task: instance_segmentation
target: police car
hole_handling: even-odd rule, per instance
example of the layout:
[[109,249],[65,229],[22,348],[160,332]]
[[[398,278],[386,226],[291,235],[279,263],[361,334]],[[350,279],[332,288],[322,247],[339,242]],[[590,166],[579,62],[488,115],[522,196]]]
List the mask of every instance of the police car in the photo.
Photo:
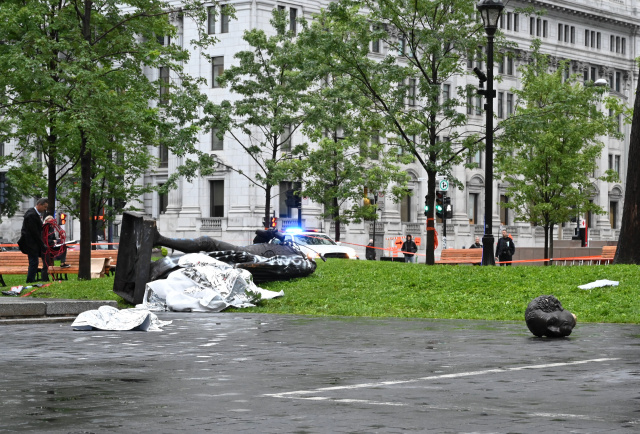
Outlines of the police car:
[[321,256],[326,258],[360,259],[355,251],[352,247],[343,246],[336,242],[326,234],[312,230],[308,230],[304,231],[298,228],[289,228],[284,233],[284,241],[292,242],[296,244],[304,254],[311,259],[317,258]]

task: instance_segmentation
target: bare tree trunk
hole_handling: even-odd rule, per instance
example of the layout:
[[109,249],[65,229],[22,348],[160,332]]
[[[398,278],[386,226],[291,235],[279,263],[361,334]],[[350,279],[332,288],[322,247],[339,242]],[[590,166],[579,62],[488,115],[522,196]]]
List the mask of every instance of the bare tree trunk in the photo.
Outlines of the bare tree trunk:
[[613,264],[640,264],[640,250],[638,247],[640,240],[640,170],[637,170],[640,159],[640,84],[636,90],[636,94],[633,114],[628,158],[627,163],[627,173],[624,204],[620,234]]
[[[553,258],[554,242],[554,237],[553,233],[554,231],[554,227],[555,227],[553,223],[551,223],[550,227],[550,231],[549,250],[549,258]],[[545,265],[550,265],[550,263],[549,262],[545,262]]]
[[547,259],[549,258],[549,232],[550,228],[548,224],[543,225],[545,237],[544,244],[544,258]]
[[425,264],[430,265],[434,265],[435,261],[435,199],[436,177],[436,172],[432,171],[427,172],[428,177],[427,182],[428,207],[427,218],[427,240],[425,254]]
[[87,146],[87,139],[84,131],[80,130],[81,140],[81,155],[80,159],[81,171],[80,213],[80,256],[78,278],[84,280],[91,280],[91,275],[90,271],[91,265],[91,223],[90,202],[91,180],[91,153]]

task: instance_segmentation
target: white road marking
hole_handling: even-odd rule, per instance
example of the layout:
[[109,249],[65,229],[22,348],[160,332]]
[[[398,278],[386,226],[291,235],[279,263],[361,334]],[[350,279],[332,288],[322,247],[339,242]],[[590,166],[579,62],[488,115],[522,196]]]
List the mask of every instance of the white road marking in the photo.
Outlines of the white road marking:
[[[302,390],[278,393],[274,394],[265,394],[264,396],[279,398],[287,398],[302,399],[303,397],[299,396],[331,391],[346,390],[351,390],[412,383],[423,381],[446,379],[451,379],[489,374],[518,371],[529,369],[543,369],[557,367],[571,366],[584,364],[619,360],[619,358],[600,358],[569,362],[553,363],[537,365],[527,365],[518,367],[506,368],[499,368],[476,371],[437,375],[405,380],[384,381],[380,382],[328,387],[309,390]],[[318,396],[313,399],[323,399]]]

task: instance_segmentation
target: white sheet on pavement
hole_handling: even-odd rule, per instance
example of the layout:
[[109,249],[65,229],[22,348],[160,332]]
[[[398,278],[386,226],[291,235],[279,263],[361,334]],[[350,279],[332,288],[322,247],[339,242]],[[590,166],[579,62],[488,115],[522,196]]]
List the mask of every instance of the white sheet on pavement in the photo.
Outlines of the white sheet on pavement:
[[172,323],[169,321],[162,321],[158,319],[156,315],[145,309],[124,309],[120,310],[111,306],[102,306],[95,310],[91,310],[80,313],[71,326],[75,330],[81,331],[98,330],[121,331],[133,330],[136,331],[161,331],[161,327]]
[[183,255],[177,264],[184,268],[172,272],[167,278],[147,283],[143,303],[139,307],[153,311],[210,312],[219,312],[230,306],[239,308],[254,306],[259,299],[269,299],[284,295],[283,291],[277,292],[269,291],[256,286],[249,271],[241,269],[237,269],[230,265],[200,253]]

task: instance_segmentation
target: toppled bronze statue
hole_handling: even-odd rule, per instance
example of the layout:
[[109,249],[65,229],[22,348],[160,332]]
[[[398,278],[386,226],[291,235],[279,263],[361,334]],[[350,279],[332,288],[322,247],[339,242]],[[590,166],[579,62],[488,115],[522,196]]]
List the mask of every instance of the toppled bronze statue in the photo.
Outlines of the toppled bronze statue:
[[114,279],[113,291],[131,303],[140,304],[143,300],[146,283],[157,278],[161,278],[177,266],[169,259],[162,260],[152,266],[151,255],[152,248],[156,246],[166,247],[186,253],[194,253],[205,252],[210,256],[239,268],[245,269],[252,273],[254,281],[283,280],[310,275],[316,270],[316,263],[293,246],[286,244],[274,244],[266,242],[273,238],[284,238],[276,231],[255,231],[261,243],[247,246],[238,246],[204,236],[193,239],[181,239],[164,237],[158,232],[155,221],[133,213],[124,212],[118,252],[118,265]]
[[576,324],[576,316],[563,308],[560,301],[554,295],[544,295],[536,298],[529,303],[525,312],[525,320],[528,328],[535,336],[540,337],[544,336],[551,337],[564,337],[569,336]]

